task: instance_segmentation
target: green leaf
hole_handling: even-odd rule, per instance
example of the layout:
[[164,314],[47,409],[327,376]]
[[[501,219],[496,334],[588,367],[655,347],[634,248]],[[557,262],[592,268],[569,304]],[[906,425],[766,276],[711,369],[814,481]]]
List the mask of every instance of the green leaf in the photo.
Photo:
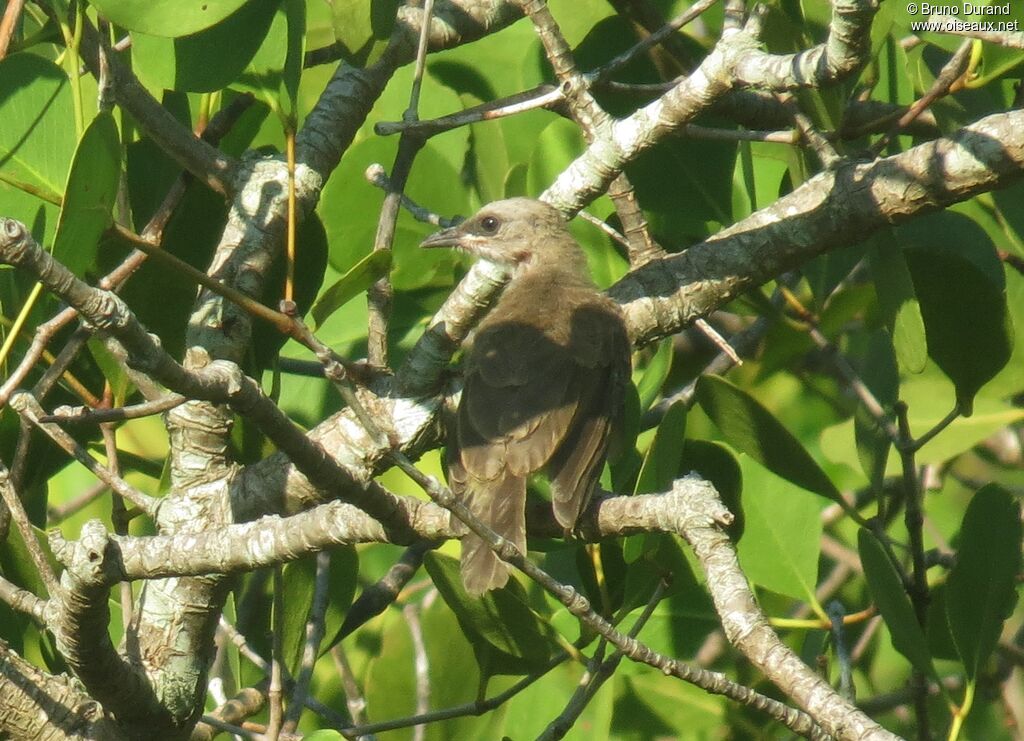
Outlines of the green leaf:
[[946,608],[951,634],[969,679],[974,680],[995,647],[1005,620],[1012,613],[1017,600],[1016,578],[1021,568],[1022,527],[1020,505],[1010,493],[995,484],[989,484],[975,493],[964,515],[956,564],[949,575],[946,592]]
[[860,264],[864,256],[864,249],[858,245],[825,252],[804,265],[801,270],[809,285],[818,307],[825,306],[829,298],[838,286],[842,283],[856,266]]
[[579,127],[574,123],[566,119],[558,118],[551,122],[538,136],[530,159],[527,177],[527,191],[532,197],[536,197],[552,183],[555,179],[583,150],[585,145]]
[[982,229],[962,215],[945,213],[930,215],[919,224],[900,228],[898,237],[906,246],[904,252],[921,306],[930,355],[955,384],[957,401],[965,415],[971,415],[976,392],[1002,369],[1011,356],[1013,344],[1013,327],[1009,320],[1006,303],[1004,274],[993,244]]
[[[287,668],[294,674],[301,662],[306,638],[306,626],[312,605],[316,583],[317,555],[312,555],[285,565],[283,575],[285,613],[282,634],[282,654]],[[358,569],[358,558],[354,548],[347,547],[331,551],[328,564],[327,585],[328,606],[324,616],[324,639],[319,648],[319,655],[323,654],[340,640],[339,631],[354,594]]]
[[714,421],[730,444],[749,455],[770,470],[802,488],[833,500],[839,500],[839,493],[828,477],[797,439],[779,422],[775,416],[750,395],[721,377],[712,375],[701,377],[696,389],[696,398],[704,412]]
[[304,7],[292,0],[283,0],[273,17],[265,37],[234,86],[243,90],[248,90],[259,96],[282,118],[291,114],[294,110],[301,64],[297,59],[301,60],[304,38]]
[[[375,137],[357,144],[347,151],[338,167],[324,188],[317,210],[323,221],[330,247],[329,262],[334,269],[344,274],[372,252],[383,195],[381,191],[366,181],[364,174],[370,164],[390,164],[394,160],[397,142],[394,138]],[[417,244],[437,228],[418,222],[403,209],[398,218],[392,255],[392,280],[397,290],[409,290],[434,284],[449,285],[453,279],[454,266],[463,259],[453,250],[423,250]],[[457,170],[450,164],[443,149],[437,149],[431,141],[418,154],[405,191],[413,200],[426,204],[441,214],[467,214],[469,204]]]
[[320,654],[323,655],[341,640],[341,629],[356,591],[359,562],[359,556],[354,546],[341,547],[330,551],[330,560],[328,584],[328,607],[325,618],[324,640],[320,647]]
[[361,66],[375,61],[379,46],[383,47],[390,35],[395,22],[399,0],[347,0],[343,2],[330,2],[333,29],[336,41],[343,47],[343,58],[352,64]]
[[813,602],[820,545],[821,525],[821,500],[810,493],[777,476],[747,456],[741,454],[739,461],[743,483],[743,506],[746,518],[745,532],[738,546],[740,560],[747,577],[756,584],[778,593]]
[[[634,491],[635,495],[667,491],[680,472],[680,464],[684,447],[687,408],[684,404],[678,402],[669,407],[659,425],[654,438],[644,457]],[[626,537],[623,547],[623,557],[627,563],[632,563],[642,554],[647,534]]]
[[110,385],[113,398],[114,406],[118,407],[122,406],[132,386],[125,367],[112,356],[102,341],[94,337],[90,339],[87,344],[90,352],[100,369],[106,382]]
[[[1002,428],[1012,425],[1024,418],[1024,410],[993,393],[990,385],[975,399],[974,412],[971,417],[959,417],[918,451],[916,457],[919,465],[941,464],[972,448]],[[918,435],[929,429],[946,417],[955,403],[955,389],[953,384],[932,361],[922,374],[905,377],[900,382],[899,397],[908,407],[910,429]],[[854,439],[854,421],[850,419],[826,428],[820,436],[821,451],[831,462],[845,465],[855,470],[859,468]],[[887,476],[900,475],[899,456],[890,449]]]
[[193,92],[215,92],[234,82],[250,62],[266,37],[275,14],[280,5],[280,0],[249,0],[231,15],[216,25],[194,34],[177,38],[135,32],[131,33],[133,69],[148,88]]
[[639,398],[641,413],[649,409],[657,398],[666,379],[671,369],[673,358],[673,350],[671,338],[666,338],[660,342],[654,355],[641,372],[633,373]]
[[316,556],[308,556],[284,565],[282,579],[284,612],[281,639],[283,664],[294,677],[302,657],[306,623],[314,594],[316,569]]
[[[892,408],[898,397],[899,387],[899,376],[892,345],[887,332],[877,331],[872,334],[860,372],[862,380],[886,412],[888,420],[893,421]],[[863,470],[875,492],[881,493],[892,440],[875,418],[867,412],[863,404],[859,404],[854,419],[855,438],[858,456]]]
[[887,325],[890,329],[900,366],[910,373],[919,373],[924,369],[928,350],[924,324],[912,279],[903,254],[889,230],[885,230],[872,240],[868,253],[878,299]]
[[109,21],[130,31],[139,31],[158,36],[176,37],[189,35],[213,26],[239,9],[247,0],[177,0],[170,2],[147,0],[89,0],[91,4]]
[[[0,62],[0,79],[4,80],[0,94],[0,164],[0,179],[31,192],[36,192],[51,200],[59,200],[62,196],[68,169],[75,147],[72,99],[67,77],[61,69],[51,62],[33,54],[14,54]],[[20,220],[32,223],[31,214]],[[7,211],[5,215],[16,216]]]
[[647,451],[638,478],[634,493],[643,494],[667,491],[678,475],[683,451],[686,426],[686,406],[682,403],[678,402],[669,407],[659,425],[655,437]]
[[[407,717],[417,712],[417,663],[423,661],[429,666],[430,708],[444,708],[473,701],[478,685],[479,671],[473,659],[471,648],[455,617],[443,600],[428,599],[409,603],[401,609],[389,609],[379,619],[380,632],[378,640],[373,629],[360,632],[358,640],[349,642],[347,649],[354,665],[369,647],[370,665],[360,679],[364,683],[366,700],[371,717],[390,718]],[[444,724],[446,738],[494,738],[487,734],[480,735],[470,732],[481,720],[476,718],[458,718]],[[411,734],[382,734],[379,738],[410,739]],[[422,643],[416,646],[416,633],[422,638]]]
[[615,706],[615,729],[622,723],[632,731],[642,729],[644,731],[629,738],[659,738],[704,739],[713,738],[729,725],[729,705],[725,698],[712,695],[684,682],[666,682],[663,674],[644,668],[633,676],[626,677],[624,681],[628,692]]
[[424,559],[425,567],[445,601],[455,614],[461,627],[474,646],[479,658],[488,653],[491,673],[516,673],[539,670],[546,666],[557,646],[555,633],[548,623],[537,616],[528,605],[526,593],[517,580],[511,579],[506,587],[489,592],[479,598],[470,597],[462,585],[458,560],[435,552],[429,552]]
[[65,190],[65,197],[54,240],[53,255],[81,278],[86,270],[94,267],[99,240],[112,220],[112,209],[117,195],[121,172],[121,151],[117,126],[109,113],[100,113],[87,128],[74,154]]
[[895,649],[908,659],[915,668],[931,677],[936,677],[929,650],[927,639],[915,616],[915,612],[896,570],[878,539],[866,529],[858,531],[858,549],[871,595],[889,630],[892,643]]
[[358,262],[330,287],[325,290],[312,307],[311,313],[317,328],[335,311],[360,293],[366,290],[377,280],[387,274],[391,264],[391,251],[374,251]]

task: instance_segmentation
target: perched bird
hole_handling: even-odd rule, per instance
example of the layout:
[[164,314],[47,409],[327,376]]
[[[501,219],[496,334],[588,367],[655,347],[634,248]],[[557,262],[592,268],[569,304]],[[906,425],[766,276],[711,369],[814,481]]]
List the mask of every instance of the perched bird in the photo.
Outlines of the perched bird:
[[[590,278],[584,253],[568,231],[565,219],[553,207],[535,200],[516,198],[490,203],[467,221],[426,238],[422,247],[448,246],[511,268],[514,275],[494,307],[481,322],[465,351],[464,388],[446,454],[450,488],[480,520],[526,553],[525,501],[528,476],[543,469],[550,481],[554,516],[567,533],[574,528],[596,485],[608,447],[610,427],[620,411],[630,366],[630,345],[621,311],[613,301],[599,292]],[[467,591],[476,596],[506,584],[510,568],[478,537],[470,533],[462,538],[461,576]]]

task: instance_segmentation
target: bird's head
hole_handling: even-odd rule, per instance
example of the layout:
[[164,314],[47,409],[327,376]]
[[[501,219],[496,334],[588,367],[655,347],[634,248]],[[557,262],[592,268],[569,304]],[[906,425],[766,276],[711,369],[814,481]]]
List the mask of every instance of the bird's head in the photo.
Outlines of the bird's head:
[[485,260],[509,267],[517,271],[538,264],[560,264],[573,263],[583,260],[583,254],[569,233],[565,219],[554,207],[542,202],[525,198],[512,198],[491,203],[480,209],[476,214],[455,226],[433,234],[421,243],[422,247],[453,247]]

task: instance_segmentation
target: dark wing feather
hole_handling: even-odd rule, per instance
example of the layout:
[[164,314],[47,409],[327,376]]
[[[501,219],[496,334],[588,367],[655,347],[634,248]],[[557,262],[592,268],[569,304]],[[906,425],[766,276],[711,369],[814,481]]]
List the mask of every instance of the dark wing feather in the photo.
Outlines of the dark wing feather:
[[611,428],[617,423],[622,411],[624,386],[629,376],[630,344],[621,316],[615,307],[601,303],[583,307],[574,314],[572,346],[578,369],[575,382],[576,412],[570,424],[569,433],[552,457],[547,469],[551,481],[553,508],[556,519],[566,530],[574,527],[597,482],[608,447]]
[[571,388],[577,368],[569,350],[549,339],[530,325],[519,323],[504,323],[483,327],[475,340],[466,372],[463,399],[459,409],[458,434],[463,464],[471,475],[487,480],[506,475],[526,476],[544,466],[564,438],[575,412],[575,395]]

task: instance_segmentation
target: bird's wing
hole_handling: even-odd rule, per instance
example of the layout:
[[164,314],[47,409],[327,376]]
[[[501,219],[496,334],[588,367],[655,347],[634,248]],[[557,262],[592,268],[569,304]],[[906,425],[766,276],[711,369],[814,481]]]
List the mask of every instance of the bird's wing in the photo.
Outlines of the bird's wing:
[[553,508],[556,519],[565,528],[572,528],[586,505],[597,481],[608,448],[609,432],[619,421],[623,408],[624,389],[629,377],[631,347],[622,319],[617,310],[602,304],[577,310],[573,319],[573,337],[570,343],[578,366],[587,372],[577,374],[575,412],[564,440],[554,453],[547,467],[551,485]]
[[574,394],[571,390],[577,369],[567,348],[554,342],[529,325],[510,322],[482,327],[474,341],[470,364],[466,370],[463,400],[459,407],[458,439],[463,465],[473,476],[487,480],[506,475],[524,476],[544,466],[564,436],[574,413]]
[[472,365],[467,371],[464,403],[460,406],[458,439],[461,463],[472,476],[489,481],[508,475],[524,477],[547,465],[552,482],[556,518],[566,527],[571,527],[592,490],[607,448],[610,421],[621,407],[621,387],[628,375],[629,345],[620,314],[602,299],[577,307],[571,318],[571,331],[563,343],[555,342],[525,324],[504,324],[486,328],[474,343]]

